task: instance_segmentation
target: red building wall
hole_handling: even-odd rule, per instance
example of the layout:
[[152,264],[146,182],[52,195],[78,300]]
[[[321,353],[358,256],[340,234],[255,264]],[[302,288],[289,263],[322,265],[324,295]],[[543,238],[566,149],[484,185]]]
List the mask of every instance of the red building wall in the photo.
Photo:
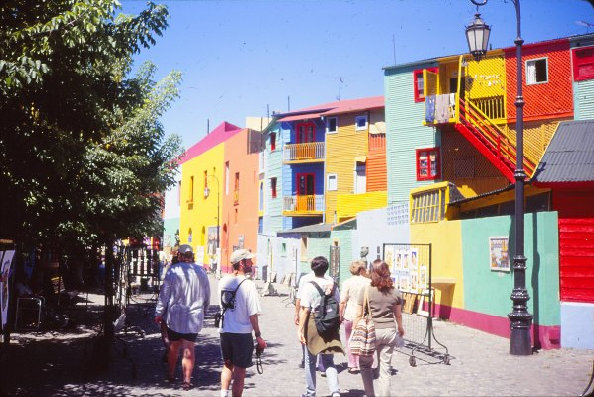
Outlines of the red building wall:
[[[568,117],[573,116],[573,99],[571,65],[569,42],[566,38],[534,44],[524,45],[522,49],[522,87],[525,104],[524,109],[524,120],[533,120]],[[507,112],[509,122],[515,122],[516,114],[515,106],[517,78],[516,53],[515,47],[505,49],[507,85],[508,89],[507,98]],[[539,58],[547,58],[548,70],[548,82],[526,85],[526,61]]]
[[558,211],[559,226],[560,294],[561,301],[572,302],[594,303],[594,204],[594,189],[576,190],[557,190],[553,189],[553,208]]

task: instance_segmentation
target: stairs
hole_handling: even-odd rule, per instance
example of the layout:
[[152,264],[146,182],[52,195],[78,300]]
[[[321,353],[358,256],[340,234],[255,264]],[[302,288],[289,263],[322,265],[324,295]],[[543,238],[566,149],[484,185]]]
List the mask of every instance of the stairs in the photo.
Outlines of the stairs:
[[[458,110],[459,120],[455,125],[456,130],[462,134],[475,148],[493,164],[498,168],[511,183],[515,182],[514,174],[516,157],[516,150],[515,143],[510,141],[502,129],[491,121],[478,107],[471,102],[465,101],[460,97]],[[523,162],[525,171],[527,176],[531,176],[535,169],[535,164],[524,156]]]

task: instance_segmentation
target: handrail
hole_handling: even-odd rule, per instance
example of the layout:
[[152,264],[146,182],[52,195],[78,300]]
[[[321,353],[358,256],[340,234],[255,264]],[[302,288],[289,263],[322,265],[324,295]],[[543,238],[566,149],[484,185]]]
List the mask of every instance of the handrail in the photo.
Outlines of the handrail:
[[321,159],[323,160],[325,156],[325,142],[307,142],[309,143],[288,144],[284,145],[283,156],[283,160],[286,161],[304,160]]

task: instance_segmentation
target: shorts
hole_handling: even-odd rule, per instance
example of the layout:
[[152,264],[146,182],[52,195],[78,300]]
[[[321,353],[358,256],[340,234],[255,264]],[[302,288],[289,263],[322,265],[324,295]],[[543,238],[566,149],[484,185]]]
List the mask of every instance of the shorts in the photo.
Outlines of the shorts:
[[167,326],[167,331],[168,337],[170,341],[178,341],[182,339],[183,339],[190,342],[195,342],[197,338],[198,333],[189,333],[185,334],[174,331],[168,327]]
[[225,333],[220,333],[220,341],[222,358],[225,361],[229,360],[235,366],[242,368],[247,368],[252,366],[252,358],[254,350],[254,341],[251,333]]

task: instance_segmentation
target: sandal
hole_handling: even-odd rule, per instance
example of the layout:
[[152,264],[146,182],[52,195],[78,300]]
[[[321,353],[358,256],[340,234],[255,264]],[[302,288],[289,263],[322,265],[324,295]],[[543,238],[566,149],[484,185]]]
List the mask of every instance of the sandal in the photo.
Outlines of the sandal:
[[183,382],[181,386],[182,389],[186,391],[192,389],[193,387],[192,383],[188,382]]

